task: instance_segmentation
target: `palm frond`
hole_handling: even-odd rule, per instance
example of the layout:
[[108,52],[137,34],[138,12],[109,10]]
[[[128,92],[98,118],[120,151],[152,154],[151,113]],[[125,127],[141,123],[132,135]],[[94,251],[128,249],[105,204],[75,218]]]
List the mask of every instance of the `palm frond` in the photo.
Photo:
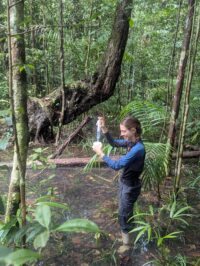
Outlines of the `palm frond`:
[[145,188],[151,188],[159,184],[163,181],[166,176],[169,163],[168,159],[166,156],[166,150],[170,149],[168,144],[159,143],[155,143],[145,142],[146,153],[145,166],[142,176],[142,178],[143,184]]
[[123,118],[128,115],[132,115],[136,117],[140,120],[143,129],[143,133],[145,136],[149,134],[154,136],[156,132],[160,134],[160,130],[164,125],[165,121],[169,119],[169,115],[166,111],[165,107],[161,106],[159,106],[151,102],[145,101],[132,101],[122,109],[120,117]]
[[[95,154],[90,160],[86,166],[85,166],[83,170],[84,172],[88,172],[92,170],[95,167],[100,167],[100,161],[98,160],[98,156]],[[105,145],[103,148],[104,154],[108,155],[109,156],[112,150],[115,154],[116,150],[116,148],[114,148],[108,144],[109,145]]]

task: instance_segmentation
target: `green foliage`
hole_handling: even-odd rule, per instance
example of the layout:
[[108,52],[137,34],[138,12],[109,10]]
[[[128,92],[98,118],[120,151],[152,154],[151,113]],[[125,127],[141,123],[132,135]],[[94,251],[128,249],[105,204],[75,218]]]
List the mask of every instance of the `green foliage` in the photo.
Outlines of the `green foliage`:
[[19,249],[15,251],[13,251],[10,249],[4,247],[0,247],[0,259],[1,265],[10,265],[17,266],[24,265],[24,263],[32,262],[38,260],[40,257],[41,259],[41,255],[37,253],[27,249]]
[[94,169],[93,168],[98,166],[99,168],[100,164],[98,161],[98,156],[95,154],[86,165],[83,170],[84,172],[88,172],[92,170],[90,169]]
[[16,217],[12,218],[9,222],[4,224],[1,220],[0,229],[0,242],[1,244],[5,244],[11,237],[12,233],[13,232],[15,231],[15,226],[17,222],[17,218]]
[[31,75],[31,73],[34,69],[34,66],[30,64],[26,64],[22,66],[20,66],[19,71],[21,72],[25,71],[27,75]]
[[0,110],[5,110],[3,109],[9,108],[10,102],[9,104],[8,89],[8,82],[7,77],[1,70],[0,68]]
[[12,136],[12,133],[11,132],[8,132],[4,133],[4,134],[0,140],[0,150],[6,150],[7,147],[10,140]]
[[4,258],[13,251],[12,250],[12,249],[7,248],[2,246],[0,246],[0,262],[3,262]]
[[[123,60],[124,64],[117,92],[108,103],[104,105],[104,111],[115,118],[121,107],[136,98],[136,100],[123,109],[122,116],[130,112],[141,120],[144,131],[144,138],[155,143],[146,142],[147,157],[145,169],[143,175],[143,183],[147,188],[159,185],[166,174],[166,169],[169,163],[165,157],[165,149],[169,149],[165,145],[157,142],[165,140],[166,130],[165,125],[169,118],[166,108],[171,106],[171,95],[166,96],[169,82],[167,75],[170,62],[178,11],[178,2],[173,0],[165,1],[147,1],[134,1],[134,21],[131,17],[129,21],[130,29],[129,42]],[[85,78],[85,72],[89,75],[95,70],[105,49],[110,33],[110,26],[114,15],[113,11],[116,5],[116,0],[73,1],[65,0],[64,5],[64,28],[65,70],[66,82]],[[27,64],[21,67],[21,71],[25,70],[28,74],[29,91],[30,95],[43,96],[60,84],[59,43],[59,20],[58,3],[54,0],[43,2],[33,1],[33,6],[25,0],[25,17],[24,22],[27,32],[25,36]],[[16,234],[14,242],[18,244],[22,236],[27,232],[29,242],[34,241],[37,248],[44,247],[50,236],[49,231],[54,224],[52,217],[54,208],[61,211],[66,211],[68,207],[64,204],[52,201],[51,195],[47,195],[36,202],[37,213],[35,219],[29,216],[29,225]],[[6,1],[1,1],[0,6],[0,31],[0,109],[9,108],[7,65],[8,55],[5,36],[6,22]],[[188,143],[199,144],[200,137],[199,106],[199,68],[197,67],[194,73],[196,80],[191,96],[190,115],[187,127],[186,139]],[[171,221],[187,225],[185,214],[187,207],[178,208],[177,203],[173,202],[170,206],[165,209],[169,216]],[[175,81],[177,64],[182,40],[183,26],[187,9],[186,0],[181,11],[181,22],[177,38],[174,64],[174,68],[171,74]],[[48,160],[41,149],[36,149],[30,158],[33,164],[34,169],[44,169],[48,164]],[[6,242],[6,237],[10,237],[17,220],[13,220],[9,225],[3,225],[4,232],[0,231],[0,237]],[[7,132],[0,141],[0,148],[5,149],[9,139]],[[148,224],[140,224],[148,236],[148,241],[153,233]],[[191,188],[199,187],[199,176],[190,182]],[[161,237],[159,246],[163,246],[166,240],[162,235],[157,234],[157,238]],[[46,185],[51,177],[38,182],[38,186]],[[94,166],[96,159],[94,156],[86,170]],[[174,83],[173,81],[169,92],[173,95]],[[49,214],[44,218],[41,210]],[[168,239],[172,232],[165,235]],[[53,187],[48,193],[53,194]],[[89,60],[86,65],[87,52]],[[184,262],[177,264],[183,266]],[[169,102],[165,101],[169,96]],[[32,209],[32,215],[36,213]],[[199,58],[198,54],[197,63]]]
[[116,246],[115,248],[116,241],[112,244],[111,248],[104,250],[101,252],[100,258],[99,258],[94,261],[94,265],[106,265],[106,264],[111,266],[115,266],[119,265],[119,263],[117,253]]
[[[152,206],[149,207],[149,212],[143,213],[137,213],[132,217],[135,219],[134,222],[138,226],[131,231],[132,233],[134,232],[138,232],[135,240],[135,244],[142,236],[146,235],[147,236],[147,240],[148,244],[151,241],[155,241],[158,248],[160,248],[166,240],[174,238],[176,238],[183,232],[179,231],[175,231],[168,233],[167,232],[167,231],[163,232],[163,228],[162,227],[164,223],[166,226],[166,220],[164,221],[160,220],[161,217],[156,215],[156,214]],[[167,229],[168,231],[168,227],[170,223],[171,225],[171,217],[166,217],[165,215],[165,219],[168,218]],[[161,212],[157,214],[161,215]]]
[[[135,222],[133,223],[137,225],[130,233],[136,233],[135,244],[142,238],[146,240],[146,243],[155,242],[158,250],[158,254],[157,259],[152,262],[156,265],[183,265],[181,264],[170,264],[172,258],[170,255],[169,245],[165,245],[170,241],[178,239],[183,233],[183,231],[178,229],[184,226],[188,226],[187,218],[192,216],[188,211],[192,208],[189,206],[184,206],[177,203],[175,196],[173,196],[169,204],[165,205],[164,204],[161,208],[155,209],[150,204],[148,212],[142,212],[137,208],[136,213],[133,217]],[[183,257],[176,257],[177,260]]]
[[36,249],[43,248],[46,246],[48,241],[50,237],[50,233],[47,229],[46,231],[44,231],[35,237],[33,244],[34,248]]
[[37,149],[33,149],[33,151],[29,157],[28,160],[31,165],[33,169],[33,170],[40,169],[44,169],[49,167],[50,168],[55,168],[55,165],[53,163],[49,163],[49,157],[45,155],[45,151],[46,152],[48,148],[35,148]]
[[5,209],[3,200],[1,196],[0,197],[0,214],[4,214],[5,213]]
[[[38,202],[36,202],[36,208],[29,208],[29,213],[27,217],[28,224],[19,229],[17,225],[17,218],[13,218],[10,222],[6,224],[2,224],[0,230],[0,243],[6,244],[14,242],[19,245],[23,237],[23,236],[27,235],[26,239],[27,243],[32,243],[35,249],[45,248],[51,236],[53,236],[55,232],[79,232],[102,233],[98,226],[93,222],[86,219],[75,219],[69,220],[61,224],[57,222],[55,218],[59,214],[58,209],[65,211],[69,209],[66,204],[62,204],[57,202],[49,201],[50,202],[44,201],[40,198]],[[52,210],[48,207],[51,206]]]
[[143,184],[146,189],[154,188],[158,185],[160,185],[165,178],[167,173],[167,170],[169,163],[168,159],[166,157],[166,152],[167,148],[169,148],[167,144],[157,143],[153,143],[145,142],[146,156],[145,163],[145,167],[143,172],[142,175]]
[[152,262],[154,264],[152,265],[160,266],[164,265],[169,266],[182,266],[193,265],[193,263],[190,263],[186,256],[180,255],[182,254],[178,254],[175,256],[170,256],[169,252],[171,251],[167,250],[165,252],[165,257],[158,258],[154,260],[150,262],[145,263],[143,266],[148,265]]
[[[139,225],[140,226],[133,229],[133,233],[135,231],[143,231],[143,233],[148,232],[147,237],[148,235],[148,242],[154,239],[157,241],[157,246],[160,246],[162,243],[160,236],[163,234],[162,239],[173,238],[177,237],[176,234],[180,234],[181,232],[180,230],[179,233],[175,232],[170,232],[168,231],[173,230],[173,226],[178,224],[179,227],[181,224],[188,225],[186,218],[191,216],[192,215],[187,212],[192,208],[189,206],[184,206],[178,205],[176,200],[175,199],[168,205],[164,205],[160,208],[157,209],[153,208],[150,204],[148,212],[142,212],[139,210],[137,210],[135,215],[132,217],[136,220],[133,221]],[[142,234],[134,241],[137,242],[142,235]]]
[[84,219],[72,219],[74,220],[70,220],[62,224],[58,227],[54,230],[56,231],[63,232],[86,232],[97,233],[101,232],[99,228],[96,224],[91,221]]
[[[7,147],[10,140],[12,136],[12,127],[11,129],[12,123],[12,119],[10,115],[10,109],[3,109],[5,110],[0,110],[0,114],[1,120],[0,118],[0,123],[2,126],[2,128],[6,126],[6,129],[3,129],[2,136],[0,138],[0,150],[6,150]],[[5,101],[4,104],[6,101],[2,99],[2,101]],[[0,101],[1,103],[1,99]]]
[[196,175],[198,176],[190,177],[189,179],[186,183],[186,187],[193,190],[198,195],[200,195],[200,175]]
[[[41,205],[58,208],[64,210],[69,210],[69,206],[67,204],[63,203],[49,201],[49,202],[47,201],[39,201],[39,203],[37,198],[37,205],[41,206]],[[39,199],[41,200],[41,198]]]
[[[90,160],[84,168],[84,172],[88,172],[92,170],[91,169],[95,167],[100,166],[100,163],[98,159],[98,156],[95,154]],[[107,156],[108,154],[108,157],[113,149],[114,154],[116,152],[116,148],[113,148],[113,147],[109,145],[105,145],[104,147],[103,145],[103,151]]]
[[137,117],[140,121],[142,125],[144,138],[146,138],[151,139],[155,141],[155,138],[159,139],[164,128],[164,124],[166,120],[168,120],[169,116],[164,107],[153,103],[148,101],[132,101],[122,109],[121,113],[121,117],[123,118],[128,115],[131,115]]
[[[38,198],[33,206],[29,206],[27,209],[27,224],[19,229],[18,224],[21,225],[20,211],[18,212],[16,217],[12,218],[10,222],[6,224],[2,224],[0,228],[0,243],[7,244],[13,243],[19,245],[20,245],[22,240],[25,235],[28,244],[33,244],[34,248],[37,249],[45,248],[48,243],[49,239],[54,236],[55,232],[84,232],[101,233],[101,231],[97,225],[91,221],[84,219],[79,219],[69,220],[64,223],[60,224],[64,217],[65,213],[69,211],[69,206],[64,203],[60,203],[55,195],[53,190],[51,189],[49,193]],[[33,164],[34,169],[38,169],[38,162],[40,162],[40,173],[46,169],[49,166],[47,156],[45,156],[46,149],[39,148],[34,150],[34,153],[29,156]],[[52,175],[46,179],[41,180],[39,186],[47,183],[49,179],[55,177]]]
[[189,226],[188,222],[185,219],[185,217],[192,217],[190,216],[192,215],[185,212],[191,209],[191,207],[189,206],[187,206],[180,208],[179,207],[177,211],[177,202],[175,199],[170,206],[169,204],[170,218],[170,219],[181,223],[181,222]]
[[51,211],[49,206],[45,205],[40,205],[36,207],[35,214],[35,220],[41,224],[43,226],[48,229],[49,229],[49,227],[51,220]]

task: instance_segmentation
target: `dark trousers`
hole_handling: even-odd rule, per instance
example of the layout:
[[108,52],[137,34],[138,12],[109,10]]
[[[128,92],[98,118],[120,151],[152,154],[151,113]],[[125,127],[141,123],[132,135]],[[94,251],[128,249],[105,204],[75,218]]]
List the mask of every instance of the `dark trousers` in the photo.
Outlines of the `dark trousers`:
[[141,183],[139,179],[137,181],[135,185],[133,186],[128,185],[123,182],[123,179],[120,179],[119,184],[119,214],[118,218],[119,222],[122,232],[127,233],[131,230],[134,228],[133,219],[130,223],[129,219],[133,216],[133,207],[140,193],[141,189]]

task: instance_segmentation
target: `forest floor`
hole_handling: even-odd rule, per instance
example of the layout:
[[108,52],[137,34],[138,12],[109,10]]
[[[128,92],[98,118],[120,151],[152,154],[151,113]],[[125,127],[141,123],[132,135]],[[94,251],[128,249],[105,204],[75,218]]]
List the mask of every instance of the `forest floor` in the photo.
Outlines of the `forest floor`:
[[[36,264],[39,265],[58,266],[93,266],[128,265],[140,266],[158,256],[155,248],[152,244],[148,244],[143,240],[139,241],[136,245],[132,245],[130,251],[123,255],[118,253],[118,249],[121,244],[120,239],[120,229],[117,220],[117,188],[118,184],[116,172],[105,167],[99,168],[94,168],[91,172],[87,173],[83,172],[83,167],[61,167],[40,171],[34,171],[28,168],[27,179],[27,202],[29,206],[33,206],[35,199],[49,193],[54,194],[59,202],[67,203],[70,207],[70,211],[64,212],[59,216],[59,222],[62,223],[68,219],[79,218],[86,218],[95,222],[108,235],[99,239],[95,239],[94,234],[71,233],[67,234],[54,234],[42,252],[44,259]],[[200,205],[199,201],[200,197],[193,190],[185,190],[188,202],[193,208],[194,217],[190,222],[191,226],[185,230],[182,238],[170,242],[169,247],[173,255],[181,254],[187,257],[192,261],[200,257],[200,240],[199,221]],[[151,191],[147,192],[143,191],[138,200],[138,204],[147,210],[150,205],[157,206],[158,202],[155,191]],[[0,183],[0,192],[5,193],[8,188],[8,178],[4,177],[10,175],[10,169],[5,168],[1,170]],[[169,193],[173,182],[168,178],[163,186],[162,191],[165,196]],[[82,153],[72,151],[74,158]],[[6,156],[1,154],[1,160],[5,161]],[[61,157],[71,157],[70,153]],[[54,213],[55,219],[57,219],[58,214]]]

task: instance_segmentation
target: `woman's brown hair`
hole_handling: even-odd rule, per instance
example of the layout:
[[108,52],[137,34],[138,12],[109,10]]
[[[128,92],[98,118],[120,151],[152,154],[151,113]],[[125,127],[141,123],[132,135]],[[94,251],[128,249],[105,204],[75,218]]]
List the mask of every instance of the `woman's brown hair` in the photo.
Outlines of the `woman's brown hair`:
[[124,118],[121,122],[120,124],[124,126],[129,130],[132,130],[130,129],[134,128],[136,129],[136,133],[137,135],[141,135],[142,134],[142,130],[140,121],[136,118],[131,116],[127,116],[129,117]]

